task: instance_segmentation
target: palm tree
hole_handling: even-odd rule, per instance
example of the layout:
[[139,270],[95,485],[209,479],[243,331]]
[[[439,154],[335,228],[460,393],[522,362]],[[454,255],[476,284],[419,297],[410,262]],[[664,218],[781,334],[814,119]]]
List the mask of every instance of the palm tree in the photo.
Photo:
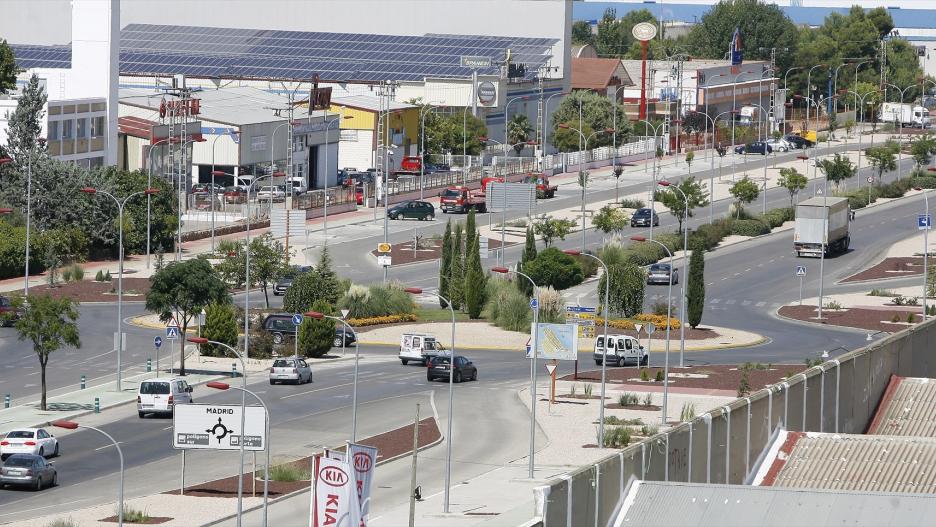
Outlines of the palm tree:
[[530,140],[530,134],[534,130],[526,114],[519,113],[514,115],[507,123],[507,142],[512,145],[515,151],[519,156],[525,145],[523,144]]

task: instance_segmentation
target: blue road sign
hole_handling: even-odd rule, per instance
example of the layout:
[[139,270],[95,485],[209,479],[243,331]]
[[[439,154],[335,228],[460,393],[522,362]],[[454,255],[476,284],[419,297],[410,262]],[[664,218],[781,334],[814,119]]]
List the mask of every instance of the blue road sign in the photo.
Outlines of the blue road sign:
[[807,269],[805,265],[797,265],[796,267],[795,276],[800,277],[805,277],[807,273],[806,274]]
[[930,215],[920,214],[918,217],[918,230],[928,230],[932,227],[931,217]]
[[161,347],[163,341],[161,337],[160,336],[156,336],[155,338],[154,336],[154,345],[157,349]]
[[298,326],[302,324],[303,319],[303,315],[299,313],[295,313],[292,317],[292,321],[295,326]]
[[538,301],[535,297],[530,300],[530,307],[535,310],[538,309]]
[[166,326],[166,338],[169,340],[177,340],[179,337],[179,326]]
[[567,306],[565,311],[572,313],[596,313],[597,311],[595,307],[577,306]]

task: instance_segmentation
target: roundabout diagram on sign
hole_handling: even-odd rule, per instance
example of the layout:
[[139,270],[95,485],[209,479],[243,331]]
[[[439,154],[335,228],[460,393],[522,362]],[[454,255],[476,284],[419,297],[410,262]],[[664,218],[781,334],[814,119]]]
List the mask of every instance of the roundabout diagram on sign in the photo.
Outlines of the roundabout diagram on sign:
[[222,418],[218,417],[218,423],[211,428],[204,431],[215,436],[219,444],[226,436],[234,433],[234,431],[226,427],[222,422]]

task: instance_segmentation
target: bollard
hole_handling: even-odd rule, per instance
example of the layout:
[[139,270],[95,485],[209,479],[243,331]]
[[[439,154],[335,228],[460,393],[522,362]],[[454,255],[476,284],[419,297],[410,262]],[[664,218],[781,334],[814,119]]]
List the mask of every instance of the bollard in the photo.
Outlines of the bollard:
[[148,358],[147,357],[146,366],[146,372],[148,373],[152,371],[152,359]]
[[5,394],[4,397],[4,408],[10,408],[11,404],[11,395],[9,394]]
[[236,363],[232,363],[232,378],[236,378],[237,376],[237,367]]
[[99,397],[95,397],[94,402],[94,413],[100,413],[100,399]]
[[80,389],[86,389],[86,377],[85,375],[81,375],[80,378]]

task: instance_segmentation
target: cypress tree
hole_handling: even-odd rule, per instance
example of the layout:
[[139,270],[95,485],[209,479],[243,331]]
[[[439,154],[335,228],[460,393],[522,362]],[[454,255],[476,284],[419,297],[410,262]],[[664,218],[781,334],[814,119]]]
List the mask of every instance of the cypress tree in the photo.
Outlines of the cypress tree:
[[465,302],[467,311],[470,319],[476,319],[480,318],[484,302],[485,280],[485,276],[480,261],[479,236],[475,235],[471,237],[472,243],[467,246],[467,253],[464,292]]
[[[529,226],[526,232],[526,240],[524,250],[521,256],[521,260],[518,265],[518,271],[524,272],[523,270],[525,265],[537,257],[537,251],[534,232]],[[516,281],[517,287],[528,296],[532,296],[532,286],[526,279]]]
[[451,270],[448,284],[449,288],[450,300],[454,309],[459,310],[463,302],[464,268],[462,227],[460,223],[456,223],[454,227],[454,238],[452,246],[451,263]]
[[687,296],[686,300],[687,304],[687,321],[692,328],[696,328],[700,324],[703,312],[705,296],[704,269],[704,252],[701,247],[697,244],[692,251],[689,264],[689,273],[687,285]]
[[470,209],[468,213],[465,229],[465,252],[466,258],[470,253],[470,247],[474,244],[474,240],[477,236],[475,209]]
[[[442,242],[440,267],[439,274],[439,295],[448,299],[450,294],[449,287],[449,278],[451,274],[452,258],[452,236],[451,219],[447,223]],[[447,309],[447,302],[440,300],[440,306]]]

